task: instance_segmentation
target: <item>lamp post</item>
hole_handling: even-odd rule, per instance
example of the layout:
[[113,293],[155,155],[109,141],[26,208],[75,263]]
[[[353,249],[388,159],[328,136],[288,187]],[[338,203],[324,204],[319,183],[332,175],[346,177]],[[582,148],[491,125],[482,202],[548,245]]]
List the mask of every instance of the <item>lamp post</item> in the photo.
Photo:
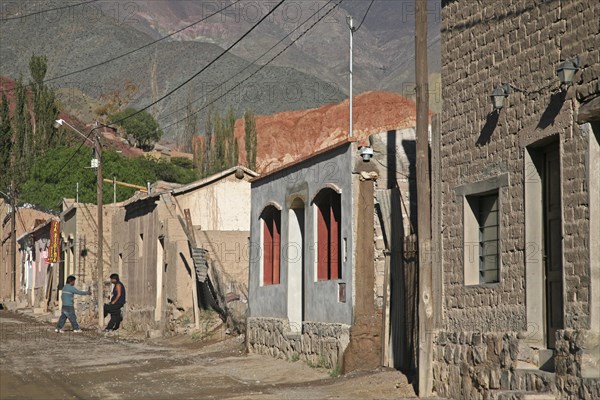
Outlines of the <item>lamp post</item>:
[[86,136],[69,123],[62,119],[55,120],[55,127],[66,125],[83,137],[86,141],[90,142],[94,145],[96,156],[96,161],[92,160],[92,167],[97,169],[97,235],[98,233],[97,242],[97,295],[98,321],[99,329],[103,327],[104,320],[103,307],[103,244],[103,192],[102,188],[103,184],[102,171],[102,148],[100,139],[100,135],[96,132],[93,142],[89,137],[94,131],[100,127],[106,127],[116,131],[114,127],[96,122],[96,126],[91,129],[90,133]]

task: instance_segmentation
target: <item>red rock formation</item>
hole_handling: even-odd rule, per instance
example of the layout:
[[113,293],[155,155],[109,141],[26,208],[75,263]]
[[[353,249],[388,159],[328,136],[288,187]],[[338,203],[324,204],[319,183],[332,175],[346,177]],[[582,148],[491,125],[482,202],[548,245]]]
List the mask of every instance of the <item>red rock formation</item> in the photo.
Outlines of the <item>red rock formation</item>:
[[[284,112],[268,116],[256,116],[257,136],[257,169],[259,173],[296,160],[341,141],[348,136],[349,119],[348,100],[340,103],[326,105],[316,109]],[[359,142],[367,139],[369,135],[384,131],[415,127],[416,115],[415,103],[398,94],[386,92],[366,92],[354,98],[353,110],[354,118],[354,136]],[[240,164],[245,165],[246,161],[244,122],[243,118],[236,121],[235,128],[235,135],[238,140],[240,152]]]

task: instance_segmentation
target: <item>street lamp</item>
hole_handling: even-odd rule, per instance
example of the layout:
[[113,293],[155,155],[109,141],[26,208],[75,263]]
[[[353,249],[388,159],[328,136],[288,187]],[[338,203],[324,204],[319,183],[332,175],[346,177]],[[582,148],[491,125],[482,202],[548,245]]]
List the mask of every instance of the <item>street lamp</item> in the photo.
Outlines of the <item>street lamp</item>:
[[102,188],[103,184],[102,171],[102,148],[100,139],[100,135],[96,132],[93,142],[90,137],[94,131],[100,127],[106,127],[115,131],[116,128],[97,122],[95,127],[91,129],[90,133],[86,136],[72,125],[62,119],[57,119],[53,125],[57,128],[64,125],[69,127],[81,136],[87,141],[94,145],[96,156],[96,162],[92,161],[92,167],[97,168],[97,232],[98,236],[97,239],[98,243],[97,252],[97,296],[98,318],[99,329],[103,327],[104,320],[103,307],[103,291],[104,293],[103,280],[103,192]]

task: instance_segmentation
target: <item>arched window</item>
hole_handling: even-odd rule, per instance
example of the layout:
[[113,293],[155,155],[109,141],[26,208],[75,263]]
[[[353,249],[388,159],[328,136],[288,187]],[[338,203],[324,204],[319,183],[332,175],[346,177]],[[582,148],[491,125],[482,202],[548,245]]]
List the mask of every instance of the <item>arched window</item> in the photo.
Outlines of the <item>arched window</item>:
[[280,255],[281,211],[273,206],[267,206],[261,215],[263,234],[262,252],[263,256],[263,285],[280,284]]
[[322,190],[315,198],[314,202],[317,209],[317,280],[332,280],[341,278],[341,217],[341,198],[340,194],[331,189],[327,188]]

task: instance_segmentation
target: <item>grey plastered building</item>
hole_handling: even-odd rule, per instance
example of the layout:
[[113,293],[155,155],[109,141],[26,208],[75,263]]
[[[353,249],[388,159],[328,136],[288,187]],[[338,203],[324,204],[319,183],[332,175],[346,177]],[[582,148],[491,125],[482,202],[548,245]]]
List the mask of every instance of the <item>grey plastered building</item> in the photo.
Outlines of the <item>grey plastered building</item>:
[[[474,2],[470,0],[442,1],[442,76],[443,98],[440,153],[441,196],[438,201],[441,224],[432,228],[441,241],[441,249],[436,249],[436,263],[443,280],[439,327],[434,336],[433,377],[436,394],[450,398],[523,398],[529,392],[544,392],[548,398],[588,399],[600,398],[600,111],[600,59],[599,26],[600,4],[596,1],[576,0]],[[556,70],[560,62],[578,56],[580,64],[572,85],[561,85]],[[494,111],[489,97],[495,87],[503,83],[511,87],[502,108]]]
[[[262,175],[252,181],[252,202],[250,238],[249,310],[247,328],[247,344],[249,351],[287,359],[299,358],[320,365],[347,371],[401,363],[387,355],[390,325],[381,315],[386,309],[385,293],[389,268],[385,267],[384,240],[375,207],[376,197],[385,197],[388,175],[397,193],[396,172],[405,172],[408,177],[409,166],[403,151],[397,162],[395,140],[403,137],[414,144],[414,130],[382,132],[369,138],[375,152],[370,162],[364,162],[359,155],[359,145],[352,140],[344,141]],[[409,178],[401,185],[405,195],[409,192]],[[393,219],[399,225],[410,222]]]

